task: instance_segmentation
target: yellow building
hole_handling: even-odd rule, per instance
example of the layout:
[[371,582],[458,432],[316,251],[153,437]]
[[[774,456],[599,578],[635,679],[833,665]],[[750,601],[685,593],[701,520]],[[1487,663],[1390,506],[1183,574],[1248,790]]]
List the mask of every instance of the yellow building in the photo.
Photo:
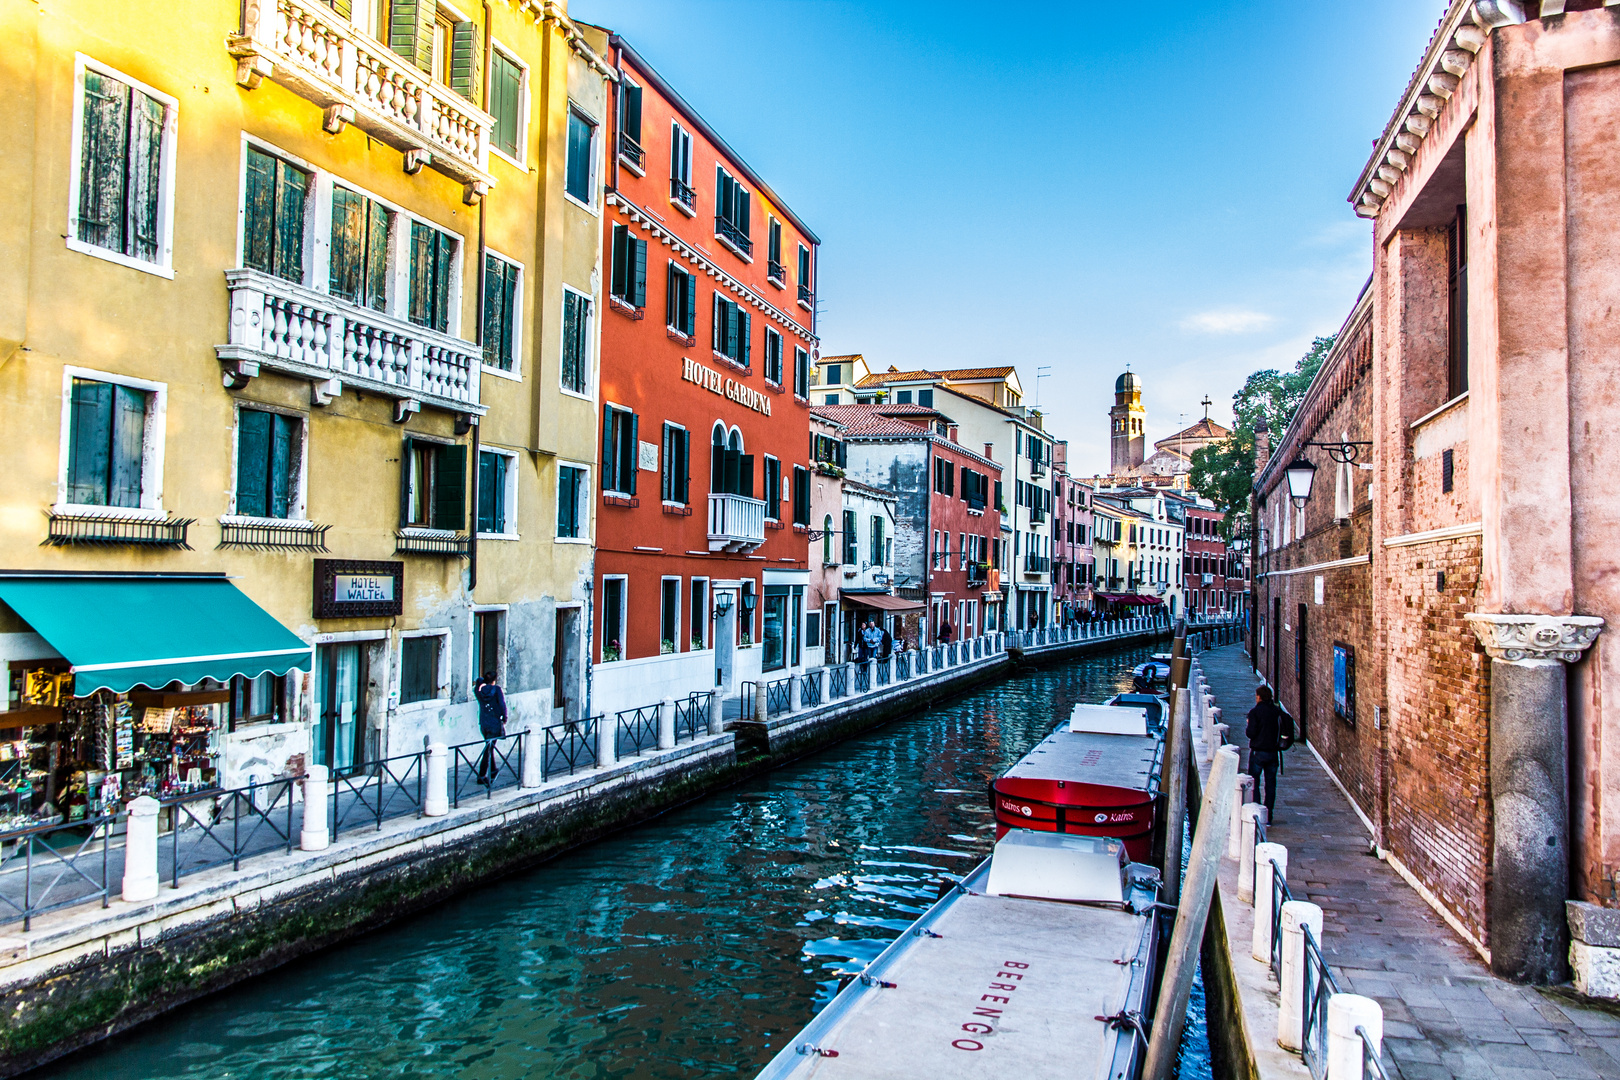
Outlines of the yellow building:
[[[526,0],[179,0],[57,0],[0,7],[0,77],[9,122],[1,129],[0,402],[7,434],[0,456],[0,657],[12,673],[0,733],[37,777],[32,798],[0,803],[0,820],[98,799],[283,775],[311,762],[336,767],[478,737],[472,680],[492,668],[507,691],[514,727],[550,720],[581,699],[590,580],[603,137],[611,71],[561,3]],[[159,733],[164,723],[196,730],[190,747]]]

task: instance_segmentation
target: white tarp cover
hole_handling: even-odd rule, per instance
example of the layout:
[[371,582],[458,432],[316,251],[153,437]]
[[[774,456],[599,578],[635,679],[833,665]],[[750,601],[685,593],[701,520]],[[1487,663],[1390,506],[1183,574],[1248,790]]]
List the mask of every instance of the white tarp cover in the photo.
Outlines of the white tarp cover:
[[1121,870],[1124,863],[1124,843],[1118,839],[1082,836],[1014,829],[996,843],[986,890],[988,894],[1074,902],[1079,901],[1118,903],[1123,901]]
[[1148,734],[1147,712],[1145,708],[1081,703],[1073,707],[1069,722],[1069,731],[1144,736]]

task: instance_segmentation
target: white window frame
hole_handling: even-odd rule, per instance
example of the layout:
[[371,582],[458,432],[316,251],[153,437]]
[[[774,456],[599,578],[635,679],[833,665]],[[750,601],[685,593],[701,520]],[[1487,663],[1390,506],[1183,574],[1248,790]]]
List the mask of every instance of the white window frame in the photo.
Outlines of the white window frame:
[[[68,185],[68,228],[65,240],[67,249],[171,280],[175,277],[173,266],[173,199],[177,133],[178,99],[82,53],[75,53],[74,81]],[[124,83],[164,104],[165,116],[160,146],[158,214],[159,262],[148,262],[82,241],[77,237],[82,164],[84,77],[88,69]]]
[[599,216],[600,210],[596,198],[602,173],[601,156],[605,141],[602,122],[571,98],[568,102],[568,112],[577,115],[591,127],[592,134],[589,154],[590,170],[588,180],[590,203],[583,202],[567,191],[566,175],[567,171],[567,137],[565,132],[563,192],[565,199],[593,216]]
[[705,576],[694,576],[689,579],[688,590],[685,602],[688,611],[695,613],[695,593],[697,584],[702,581],[704,588],[704,604],[706,609],[703,613],[704,645],[699,649],[693,649],[692,644],[692,627],[689,620],[684,628],[685,647],[682,651],[693,652],[713,650],[714,646],[712,629],[713,613],[713,594],[710,584],[710,578]]
[[664,656],[662,649],[663,609],[665,583],[672,581],[676,583],[675,591],[675,625],[676,637],[674,641],[675,649],[673,655],[689,651],[689,640],[683,644],[681,640],[683,633],[689,639],[689,629],[684,622],[685,604],[683,596],[683,579],[678,575],[661,575],[660,580],[660,637],[659,654]]
[[[670,152],[671,158],[671,180],[679,179],[694,192],[694,205],[696,202],[696,194],[692,181],[693,135],[677,121],[672,119]],[[675,150],[678,143],[676,132],[685,140],[685,164],[684,175],[679,175],[675,167]],[[696,205],[689,207],[675,197],[672,189],[669,193],[670,201],[677,211],[688,217],[696,217]]]
[[[590,463],[566,459],[556,459],[557,471],[553,482],[554,492],[553,518],[550,530],[554,544],[589,545],[593,544],[590,513],[593,506],[592,479],[594,471]],[[584,481],[577,495],[576,521],[580,522],[582,535],[575,537],[557,536],[557,524],[560,517],[560,500],[561,496],[560,469],[565,466],[580,470],[584,475]]]
[[[778,485],[779,489],[783,479],[781,459],[771,454],[762,454],[761,459],[761,492],[770,493],[770,488],[765,479],[766,470],[764,461],[773,461],[777,463]],[[783,501],[780,490],[775,493],[778,515]],[[768,515],[765,520],[781,523],[780,516]],[[770,500],[766,499],[766,509],[770,510]]]
[[[637,177],[646,177],[645,165],[647,153],[646,147],[642,145],[643,163],[639,166],[622,153],[616,137],[613,153],[619,162]],[[614,130],[616,136],[624,134],[621,127],[623,112],[623,100],[615,95],[617,102]],[[620,76],[621,87],[627,85],[645,91],[644,85],[629,77],[629,73],[621,71]],[[645,124],[642,131],[645,132]]]
[[764,351],[762,369],[768,365],[770,358],[770,340],[775,337],[778,345],[778,357],[781,369],[776,380],[772,380],[768,372],[763,370],[762,375],[766,384],[779,388],[785,388],[789,383],[788,361],[784,339],[781,333],[767,325],[764,334]]
[[[252,400],[236,399],[233,403],[233,418],[228,496],[229,513],[220,518],[221,524],[236,524],[286,526],[308,521],[307,502],[309,437],[309,414],[297,410]],[[281,415],[297,420],[300,428],[295,490],[287,519],[241,515],[237,511],[237,492],[235,485],[239,477],[239,465],[241,426],[240,414],[244,409]]]
[[509,604],[472,605],[471,612],[472,618],[469,623],[467,665],[467,685],[470,689],[483,672],[478,670],[478,658],[473,646],[476,640],[476,615],[498,613],[502,616],[500,620],[500,640],[498,650],[496,674],[497,680],[504,687],[508,668]]
[[[452,699],[451,629],[447,627],[438,627],[399,631],[399,647],[390,662],[393,683],[388,696],[397,709],[413,711],[441,706]],[[438,660],[438,670],[436,674],[435,696],[415,702],[405,703],[400,701],[403,674],[404,641],[415,638],[438,637],[442,638]]]
[[[511,156],[490,141],[489,148],[491,153],[527,174],[527,164],[531,118],[530,66],[521,60],[515,51],[506,47],[491,37],[489,57],[484,74],[484,86],[490,86],[493,72],[494,56],[497,52],[520,69],[521,73],[519,92],[519,136],[517,140],[517,157]],[[361,0],[362,6],[371,0]]]
[[[486,248],[484,253],[517,269],[517,277],[513,334],[513,369],[509,371],[483,364],[481,346],[478,353],[481,371],[493,376],[515,382],[523,382],[523,348],[525,341],[523,330],[526,321],[523,315],[527,282],[527,269],[523,263],[492,248]],[[478,331],[481,340],[484,328],[479,324]],[[481,283],[483,269],[479,267]]]
[[[308,172],[313,180],[306,195],[305,216],[305,235],[302,242],[304,270],[304,279],[295,284],[325,292],[329,284],[330,226],[331,211],[330,196],[322,200],[321,169],[299,156],[284,151],[270,143],[243,132],[241,140],[238,180],[236,242],[234,266],[245,269],[246,186],[247,153],[249,149],[277,158]],[[326,275],[316,275],[317,263],[328,271]],[[321,216],[324,229],[315,224],[317,216]]]
[[[65,364],[62,371],[61,415],[57,493],[52,512],[65,516],[108,515],[133,519],[162,519],[166,517],[162,489],[167,402],[167,384]],[[150,394],[142,448],[142,505],[138,507],[116,507],[69,503],[67,497],[69,487],[68,468],[71,451],[72,419],[72,383],[74,378],[104,382],[140,390]]]
[[[558,308],[559,328],[558,355],[558,386],[561,394],[575,399],[594,402],[595,398],[597,351],[598,347],[597,336],[593,331],[598,307],[596,298],[589,293],[564,283],[562,287],[563,295]],[[583,392],[574,390],[564,385],[562,372],[563,350],[567,347],[562,331],[565,326],[567,298],[569,293],[582,298],[590,305],[588,318],[592,322],[586,327],[585,388]]]
[[601,604],[602,634],[596,643],[597,663],[621,662],[628,660],[626,643],[622,640],[619,645],[619,656],[617,661],[606,661],[605,650],[609,641],[607,637],[607,608],[605,598],[607,594],[607,582],[616,580],[621,582],[619,602],[621,628],[628,629],[628,574],[604,574],[602,578],[602,600]]
[[[478,532],[478,538],[482,540],[515,541],[521,539],[517,527],[517,499],[518,495],[517,468],[519,457],[517,452],[503,447],[481,444],[479,448],[480,453],[494,454],[507,458],[508,462],[503,485],[505,515],[501,532]],[[478,507],[472,506],[474,520],[476,524]],[[481,467],[481,462],[474,462],[474,469]]]

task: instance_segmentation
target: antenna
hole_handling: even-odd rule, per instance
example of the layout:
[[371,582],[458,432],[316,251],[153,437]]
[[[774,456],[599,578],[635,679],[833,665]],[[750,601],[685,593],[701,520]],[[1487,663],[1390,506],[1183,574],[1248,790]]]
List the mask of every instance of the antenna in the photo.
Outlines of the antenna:
[[1035,408],[1039,409],[1040,403],[1040,381],[1045,378],[1050,377],[1051,365],[1043,365],[1037,367],[1036,383],[1036,395]]

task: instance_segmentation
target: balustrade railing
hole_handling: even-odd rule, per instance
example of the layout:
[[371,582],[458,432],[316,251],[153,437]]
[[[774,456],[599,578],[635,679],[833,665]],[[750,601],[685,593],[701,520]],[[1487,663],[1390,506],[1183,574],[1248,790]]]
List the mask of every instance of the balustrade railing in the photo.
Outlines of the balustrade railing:
[[494,790],[521,785],[524,738],[519,733],[491,739],[482,739],[451,747],[451,765],[450,790],[452,805],[458,808],[463,794],[479,786],[486,788],[486,798],[492,799]]
[[303,779],[299,777],[275,779],[235,789],[201,792],[161,801],[159,807],[170,814],[170,882],[177,889],[182,875],[229,863],[239,872],[242,859],[281,846],[290,854],[293,842],[293,785]]
[[422,816],[425,778],[425,751],[413,754],[332,769],[329,774],[331,786],[330,829],[335,838],[345,827],[369,821],[380,831],[384,820],[414,812],[418,817]]
[[109,835],[115,818],[110,816],[83,822],[46,825],[0,833],[0,914],[0,924],[21,918],[24,931],[30,930],[33,917],[68,906],[99,898],[103,907],[108,907]]
[[764,543],[765,501],[744,496],[725,493],[709,493],[708,535],[711,550],[749,550]]
[[542,729],[542,778],[548,779],[557,774],[566,772],[570,776],[580,768],[594,766],[597,762],[597,732],[600,724],[607,721],[602,715],[547,726]]

